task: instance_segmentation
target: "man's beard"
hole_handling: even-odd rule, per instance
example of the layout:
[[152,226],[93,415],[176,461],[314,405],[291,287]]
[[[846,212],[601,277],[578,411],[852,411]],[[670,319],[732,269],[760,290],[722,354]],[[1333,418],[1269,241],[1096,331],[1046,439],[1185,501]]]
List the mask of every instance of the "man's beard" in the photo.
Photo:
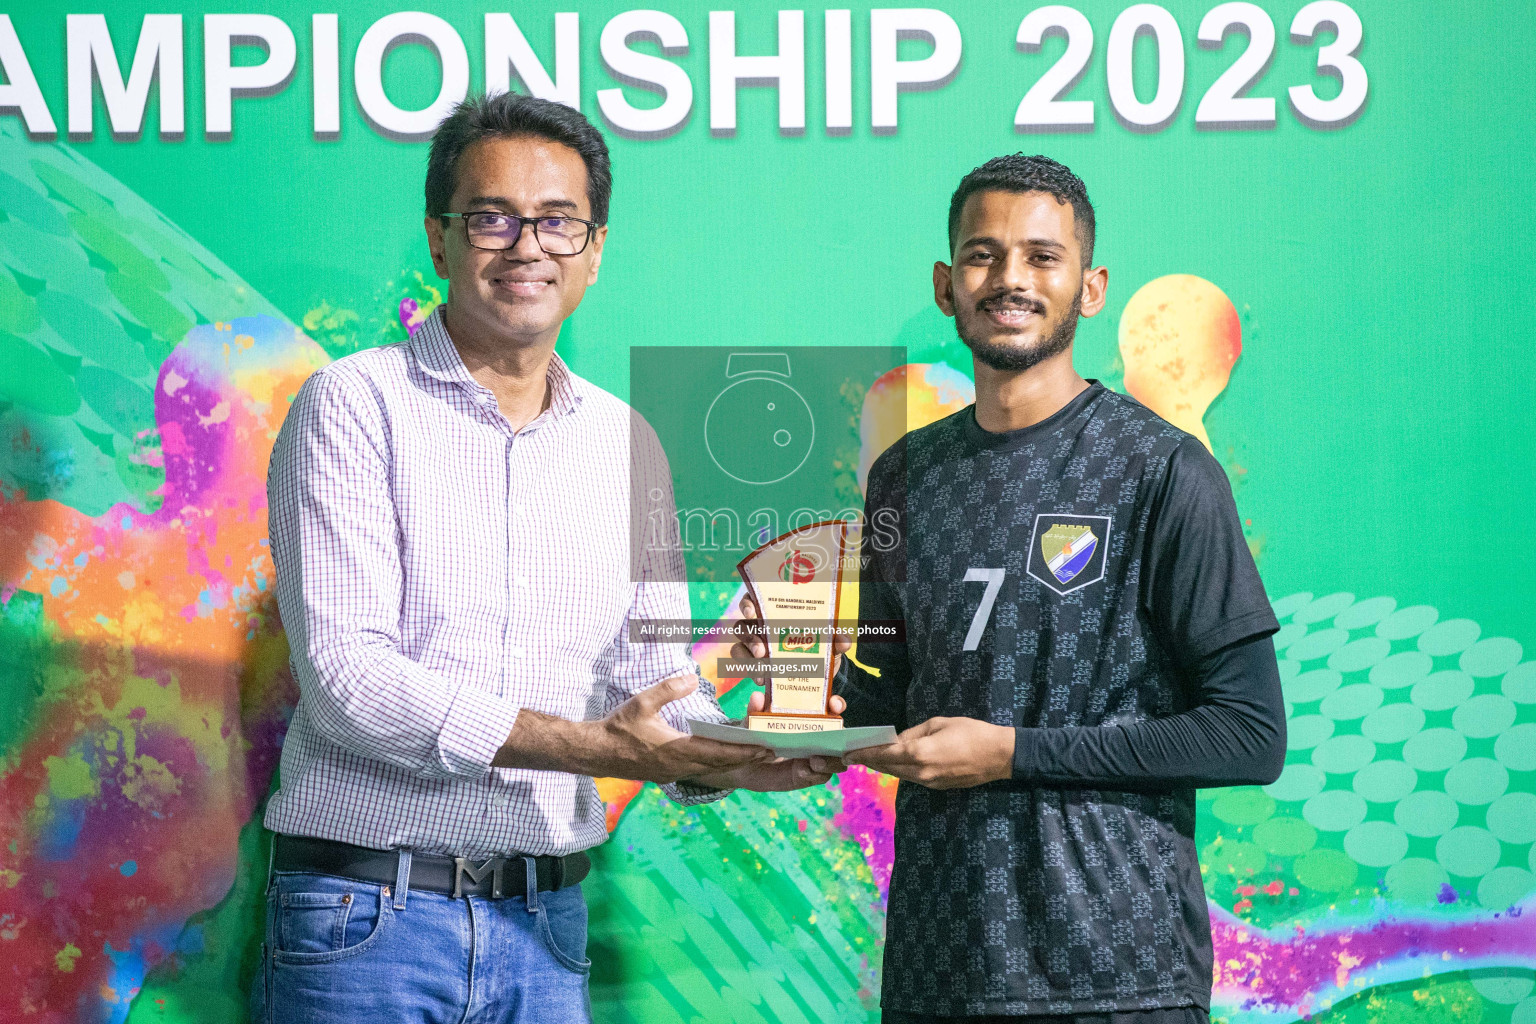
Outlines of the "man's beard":
[[961,341],[971,350],[975,359],[995,370],[1014,372],[1025,371],[1069,349],[1075,336],[1075,331],[1081,311],[1081,290],[1074,295],[1070,309],[1050,334],[1030,347],[967,337],[965,320],[956,316],[956,329]]

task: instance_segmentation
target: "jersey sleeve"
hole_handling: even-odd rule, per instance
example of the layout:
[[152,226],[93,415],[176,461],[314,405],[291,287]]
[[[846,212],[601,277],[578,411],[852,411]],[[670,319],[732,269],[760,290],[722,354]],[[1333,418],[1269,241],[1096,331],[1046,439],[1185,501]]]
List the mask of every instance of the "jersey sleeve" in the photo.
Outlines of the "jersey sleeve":
[[1187,669],[1195,696],[1191,709],[1170,716],[1123,725],[1017,729],[1011,785],[1029,787],[1095,788],[1104,790],[1161,792],[1175,789],[1272,783],[1282,771],[1286,753],[1286,724],[1281,684],[1272,639],[1263,634],[1244,639],[1205,657]]
[[1244,536],[1232,493],[1224,471],[1198,440],[1188,437],[1174,451],[1153,500],[1146,538],[1140,599],[1155,636],[1185,670],[1233,643],[1278,631],[1278,625]]
[[1157,791],[1273,782],[1284,764],[1286,734],[1283,699],[1271,635],[1279,627],[1249,552],[1225,472],[1198,441],[1188,437],[1175,450],[1153,496],[1143,558],[1140,600],[1154,636],[1168,650],[1188,684],[1190,707],[1181,713],[1124,725],[1017,729],[1012,785]]

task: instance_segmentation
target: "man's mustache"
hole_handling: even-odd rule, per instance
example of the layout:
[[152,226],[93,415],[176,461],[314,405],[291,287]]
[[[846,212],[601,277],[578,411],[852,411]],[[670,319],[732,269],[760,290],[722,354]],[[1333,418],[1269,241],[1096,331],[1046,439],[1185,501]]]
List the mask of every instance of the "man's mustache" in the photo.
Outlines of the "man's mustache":
[[1028,311],[1043,316],[1045,312],[1045,307],[1043,303],[1028,296],[1018,293],[1005,293],[997,295],[992,295],[977,302],[977,309],[982,311],[996,309],[1018,309]]

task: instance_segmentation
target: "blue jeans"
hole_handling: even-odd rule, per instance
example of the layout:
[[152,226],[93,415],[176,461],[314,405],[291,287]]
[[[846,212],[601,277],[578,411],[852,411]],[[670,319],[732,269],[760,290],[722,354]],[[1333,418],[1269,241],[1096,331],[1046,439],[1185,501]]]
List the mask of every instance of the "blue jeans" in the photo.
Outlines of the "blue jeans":
[[354,1024],[377,1021],[409,1021],[424,1024],[567,1024],[591,1021],[587,982],[591,965],[586,956],[587,911],[580,886],[498,900],[469,896],[456,900],[445,894],[366,883],[324,874],[276,872],[269,887],[262,968],[252,984],[251,1013],[254,1024]]

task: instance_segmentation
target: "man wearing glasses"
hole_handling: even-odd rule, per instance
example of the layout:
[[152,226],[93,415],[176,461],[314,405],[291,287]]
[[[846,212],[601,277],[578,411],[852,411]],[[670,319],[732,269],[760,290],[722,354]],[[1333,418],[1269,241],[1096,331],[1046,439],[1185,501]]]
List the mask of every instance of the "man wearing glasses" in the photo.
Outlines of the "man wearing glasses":
[[725,720],[682,646],[628,642],[629,619],[690,617],[676,547],[631,557],[630,486],[671,499],[669,472],[653,432],[620,401],[573,374],[553,350],[562,324],[599,276],[612,179],[604,139],[577,111],[528,97],[503,94],[464,102],[435,133],[426,177],[426,233],[436,273],[451,283],[448,298],[406,342],[351,355],[316,372],[298,393],[274,449],[269,479],[270,529],[278,598],[301,691],[265,824],[276,833],[262,968],[252,988],[255,1020],[318,1022],[391,1019],[561,1022],[587,1020],[586,908],[578,885],[591,866],[583,851],[607,837],[594,775],[658,781],[683,804],[718,799],[730,788],[792,789],[827,781],[801,761],[767,761],[758,749],[690,737],[685,719]]

